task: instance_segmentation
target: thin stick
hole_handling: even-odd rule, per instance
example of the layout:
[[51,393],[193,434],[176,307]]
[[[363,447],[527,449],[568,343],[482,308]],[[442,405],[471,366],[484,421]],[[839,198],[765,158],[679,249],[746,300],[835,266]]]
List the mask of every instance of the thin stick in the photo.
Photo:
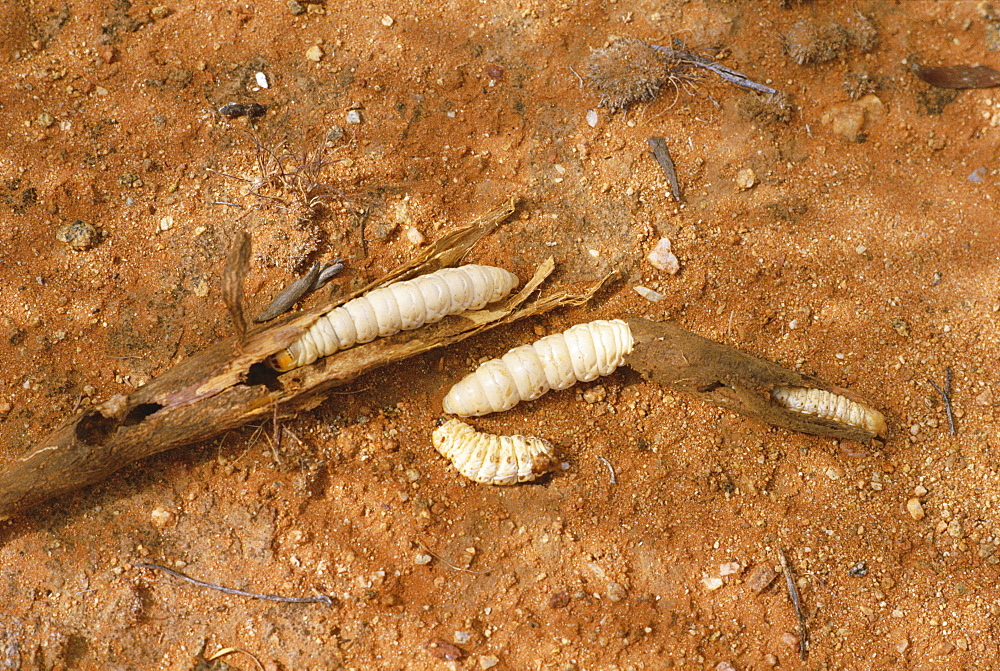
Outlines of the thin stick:
[[618,484],[615,472],[613,467],[611,463],[602,455],[598,455],[597,458],[608,468],[610,475],[610,482],[614,485]]
[[792,602],[796,612],[798,620],[800,639],[800,656],[803,661],[807,660],[808,656],[809,641],[805,615],[802,608],[799,594],[795,584],[794,576],[792,572],[790,564],[783,550],[779,548],[777,551],[780,563],[783,570],[790,599]]
[[190,577],[180,572],[163,566],[141,562],[135,562],[135,567],[159,570],[178,578],[199,586],[229,594],[285,603],[322,603],[329,606],[334,606],[333,598],[326,595],[319,595],[308,597],[288,597],[276,595],[254,593],[204,582]]
[[950,435],[956,435],[951,401],[952,379],[952,372],[950,367],[946,367],[946,375],[945,388],[943,391],[932,379],[928,379],[929,384],[942,396],[944,403],[949,426]]
[[674,164],[670,155],[664,138],[660,137],[651,137],[648,141],[654,157],[668,178],[673,196],[676,201],[682,202],[682,197]]
[[426,552],[446,565],[454,570],[479,575],[489,576],[491,572],[483,572],[457,566],[450,562],[428,548],[427,544],[420,542]]
[[660,51],[672,58],[680,60],[683,64],[701,68],[711,71],[736,86],[768,94],[777,93],[777,90],[752,80],[746,75],[727,67],[700,57],[690,52],[656,45],[651,45],[653,49]]

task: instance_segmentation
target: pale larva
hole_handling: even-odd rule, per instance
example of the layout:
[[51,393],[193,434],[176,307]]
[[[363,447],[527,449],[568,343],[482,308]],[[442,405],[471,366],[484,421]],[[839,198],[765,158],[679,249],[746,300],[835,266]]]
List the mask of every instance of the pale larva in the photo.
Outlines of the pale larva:
[[771,391],[772,397],[785,408],[797,412],[833,421],[866,430],[876,436],[884,436],[887,432],[886,420],[880,412],[864,404],[822,389],[799,387],[777,387]]
[[443,401],[444,412],[461,416],[475,416],[508,410],[519,402],[536,399],[551,389],[558,390],[567,388],[578,382],[586,382],[611,373],[624,362],[624,357],[632,350],[633,340],[630,328],[623,320],[599,320],[575,326],[562,333],[548,336],[534,343],[514,348],[501,358],[487,361],[452,387]]
[[533,480],[556,467],[557,463],[551,443],[543,439],[518,435],[510,436],[500,436],[479,432],[457,419],[450,419],[435,430],[432,437],[434,447],[464,476],[476,482],[495,485],[510,485]]
[[501,268],[479,265],[466,265],[456,268],[448,268],[409,280],[381,287],[349,301],[319,318],[300,339],[268,360],[270,367],[282,372],[306,365],[335,352],[385,336],[437,322],[447,316],[478,309],[509,294],[520,282],[515,275]]

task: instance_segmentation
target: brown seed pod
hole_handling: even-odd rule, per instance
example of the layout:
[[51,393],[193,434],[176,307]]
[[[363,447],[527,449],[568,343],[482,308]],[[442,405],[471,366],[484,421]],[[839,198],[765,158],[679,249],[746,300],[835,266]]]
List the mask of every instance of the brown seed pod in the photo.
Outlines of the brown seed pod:
[[340,350],[406,330],[410,330],[442,320],[446,316],[479,309],[506,296],[520,282],[515,275],[501,268],[471,264],[455,268],[448,268],[409,280],[381,287],[347,302],[319,318],[299,340],[269,359],[268,364],[276,370],[283,372],[306,365]]
[[518,435],[502,436],[478,432],[470,426],[456,419],[450,419],[436,429],[432,437],[433,445],[462,475],[476,482],[494,485],[511,485],[532,480],[554,469],[557,463],[552,444],[543,439]]
[[877,436],[885,436],[888,432],[885,418],[880,412],[863,403],[823,389],[799,387],[778,387],[771,390],[771,396],[783,407],[794,411],[866,430]]

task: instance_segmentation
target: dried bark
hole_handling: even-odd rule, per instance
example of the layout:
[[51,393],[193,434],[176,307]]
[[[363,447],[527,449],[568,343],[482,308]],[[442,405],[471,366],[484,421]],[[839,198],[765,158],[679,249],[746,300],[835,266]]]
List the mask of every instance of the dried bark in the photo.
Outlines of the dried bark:
[[662,324],[639,318],[629,318],[628,322],[635,340],[634,349],[624,362],[650,380],[666,387],[692,395],[702,400],[772,425],[809,434],[852,440],[867,444],[877,436],[866,429],[785,409],[772,399],[770,392],[779,387],[797,387],[822,389],[872,407],[871,403],[854,393],[830,384],[816,377],[797,373],[772,362],[746,354],[729,346],[701,337],[671,324]]
[[125,397],[121,394],[66,421],[0,474],[0,520],[48,499],[97,482],[134,461],[179,446],[195,443],[246,423],[314,408],[323,400],[326,390],[346,383],[375,368],[463,340],[479,332],[527,316],[542,313],[562,305],[578,305],[588,300],[594,291],[581,295],[559,292],[533,300],[532,296],[555,266],[549,258],[520,292],[499,303],[452,317],[414,331],[404,332],[345,350],[280,376],[261,362],[289,345],[320,317],[347,300],[382,285],[457,264],[475,244],[515,211],[515,198],[475,222],[444,237],[422,255],[354,294],[329,304],[289,316],[280,321],[216,343]]

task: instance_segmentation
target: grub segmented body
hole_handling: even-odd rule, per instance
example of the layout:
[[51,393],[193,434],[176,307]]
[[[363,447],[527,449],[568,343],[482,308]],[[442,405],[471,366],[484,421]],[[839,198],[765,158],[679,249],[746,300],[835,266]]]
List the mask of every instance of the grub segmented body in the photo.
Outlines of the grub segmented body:
[[624,362],[624,358],[633,348],[633,338],[628,325],[622,320],[600,320],[574,326],[563,333],[547,336],[534,343],[514,348],[501,358],[487,361],[452,387],[443,401],[444,412],[461,416],[476,416],[508,410],[519,402],[537,399],[548,391],[565,389],[578,382],[586,382],[611,373]]
[[335,352],[385,336],[437,322],[447,316],[479,309],[508,295],[520,283],[516,275],[497,267],[470,264],[456,268],[446,268],[430,274],[378,288],[347,302],[321,317],[301,338],[268,360],[269,366],[281,372],[304,366]]
[[510,485],[530,481],[554,469],[557,463],[552,444],[544,439],[519,435],[500,436],[477,431],[470,426],[456,419],[450,419],[436,429],[432,437],[434,447],[464,476],[479,483],[494,485]]
[[782,406],[793,411],[863,429],[877,436],[885,436],[888,432],[885,418],[879,411],[861,402],[855,401],[843,395],[816,388],[794,387],[777,387],[771,391],[772,397]]

